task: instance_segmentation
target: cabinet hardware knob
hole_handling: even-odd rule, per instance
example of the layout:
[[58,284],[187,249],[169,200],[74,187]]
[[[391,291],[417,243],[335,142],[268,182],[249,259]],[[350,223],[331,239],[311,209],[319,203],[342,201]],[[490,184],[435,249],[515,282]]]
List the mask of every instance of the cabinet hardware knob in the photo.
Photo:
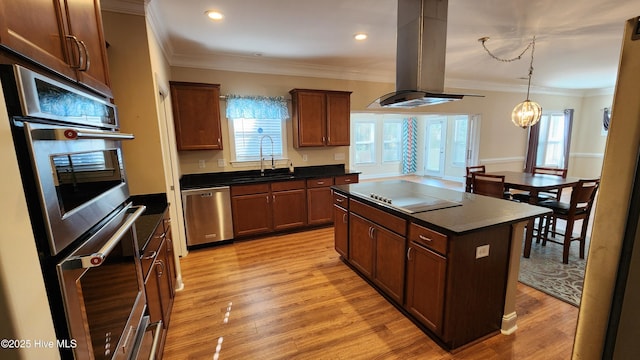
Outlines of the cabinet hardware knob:
[[318,181],[317,184],[320,185],[324,185],[324,181]]
[[411,261],[410,255],[412,248],[413,247],[409,247],[407,251],[407,260]]
[[71,39],[74,43],[76,47],[78,54],[78,63],[69,65],[73,68],[79,69],[79,71],[82,67],[82,63],[84,62],[84,58],[82,54],[82,48],[80,42],[75,35],[66,35],[66,39]]
[[341,203],[345,200],[341,199],[337,198],[339,199],[337,199],[335,200],[339,203]]
[[148,255],[143,257],[143,260],[150,260],[156,257],[157,253],[157,251],[153,251],[152,253]]
[[79,42],[83,49],[85,54],[84,62],[84,66],[78,70],[82,71],[88,71],[90,66],[90,55],[86,44],[85,43],[85,42],[80,40]]
[[348,221],[347,214],[345,214],[347,213],[343,214],[343,223],[345,223],[345,225]]

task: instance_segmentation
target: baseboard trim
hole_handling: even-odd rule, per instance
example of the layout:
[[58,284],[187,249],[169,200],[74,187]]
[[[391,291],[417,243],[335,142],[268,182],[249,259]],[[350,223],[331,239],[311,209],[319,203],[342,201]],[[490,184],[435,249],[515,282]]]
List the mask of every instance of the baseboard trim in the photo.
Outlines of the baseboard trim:
[[511,312],[513,313],[503,315],[502,321],[501,332],[502,334],[506,335],[510,335],[514,333],[517,329],[517,323],[516,325],[517,316],[516,312]]

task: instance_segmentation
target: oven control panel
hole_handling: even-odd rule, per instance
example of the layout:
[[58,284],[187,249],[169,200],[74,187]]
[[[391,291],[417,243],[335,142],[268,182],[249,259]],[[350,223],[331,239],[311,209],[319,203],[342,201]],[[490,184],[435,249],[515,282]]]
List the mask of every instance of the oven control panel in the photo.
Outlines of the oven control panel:
[[383,196],[375,193],[370,193],[370,197],[373,199],[380,201],[384,202],[382,203],[392,204],[392,199]]

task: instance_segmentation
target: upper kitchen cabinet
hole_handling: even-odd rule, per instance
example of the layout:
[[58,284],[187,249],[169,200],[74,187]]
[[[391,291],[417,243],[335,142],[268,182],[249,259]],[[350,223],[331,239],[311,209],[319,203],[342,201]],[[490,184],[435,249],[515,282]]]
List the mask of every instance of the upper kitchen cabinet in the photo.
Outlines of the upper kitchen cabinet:
[[177,143],[178,150],[223,150],[219,103],[220,99],[220,85],[216,84],[188,83],[184,82],[170,82],[172,103]]
[[0,44],[13,51],[64,76],[81,83],[111,98],[113,96],[110,87],[106,47],[102,25],[100,0],[54,0],[50,1],[34,0],[3,0],[0,4]]
[[350,92],[300,89],[292,89],[290,93],[292,97],[293,126],[294,147],[346,146],[350,145]]

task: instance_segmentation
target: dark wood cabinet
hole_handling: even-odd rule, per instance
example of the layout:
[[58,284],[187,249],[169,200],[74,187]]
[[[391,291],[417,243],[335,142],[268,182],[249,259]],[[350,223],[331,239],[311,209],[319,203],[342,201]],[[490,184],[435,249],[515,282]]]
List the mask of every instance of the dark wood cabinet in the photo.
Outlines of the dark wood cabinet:
[[296,181],[277,182],[271,184],[273,216],[273,230],[276,231],[299,227],[306,225],[307,218],[306,215],[306,206],[307,208],[305,189],[305,184],[304,180],[298,180]]
[[234,228],[234,236],[239,237],[251,235],[256,235],[299,227],[306,225],[306,204],[305,184],[304,180],[289,181],[259,184],[232,186],[231,190]]
[[110,86],[106,48],[99,0],[55,0],[49,1],[27,0],[4,0],[0,5],[0,43],[11,50],[64,76],[81,83],[107,96],[112,97]]
[[405,237],[394,233],[380,226],[374,226],[372,233],[375,244],[375,266],[373,279],[375,283],[397,302],[402,303],[404,296],[405,266],[405,255],[406,241]]
[[[393,215],[386,214],[365,204],[356,201],[349,204],[350,208],[349,221],[349,261],[383,291],[397,302],[401,304],[404,300],[406,232],[406,221]],[[382,223],[390,227],[387,229]]]
[[326,177],[328,178],[311,179],[307,180],[307,192],[308,214],[307,224],[312,225],[316,225],[329,224],[333,222],[333,208],[332,210],[333,198],[331,188],[334,182],[334,177]]
[[349,257],[349,225],[348,202],[348,198],[340,194],[334,192],[333,195],[334,227],[335,249],[340,255],[346,259]]
[[406,293],[405,308],[417,319],[424,325],[432,331],[440,335],[442,334],[442,326],[444,311],[444,306],[446,266],[446,258],[414,242],[410,242],[407,254],[407,275],[406,284],[407,288]]
[[147,309],[151,323],[162,321],[162,334],[158,352],[160,359],[170,321],[172,308],[175,295],[175,260],[173,250],[173,245],[170,234],[170,222],[167,209],[164,214],[162,221],[159,222],[150,240],[142,251],[141,264],[142,262],[146,297],[147,299]]
[[292,115],[294,144],[295,148],[304,147],[337,146],[350,146],[350,96],[351,92],[301,89],[292,89],[290,93],[292,97]]
[[231,187],[231,194],[234,234],[235,237],[261,234],[270,232],[272,228],[272,217],[271,197],[269,184],[257,184],[253,185],[240,185]]
[[370,279],[373,275],[374,250],[375,248],[373,238],[371,235],[372,227],[372,223],[364,218],[356,214],[350,213],[349,218],[349,262],[355,267],[364,275]]
[[337,185],[341,185],[358,183],[359,181],[359,175],[357,174],[347,174],[349,175],[344,175],[336,176],[334,179],[334,184]]
[[170,82],[172,104],[177,146],[178,150],[223,150],[220,114],[220,86],[216,84],[188,83],[183,82]]

